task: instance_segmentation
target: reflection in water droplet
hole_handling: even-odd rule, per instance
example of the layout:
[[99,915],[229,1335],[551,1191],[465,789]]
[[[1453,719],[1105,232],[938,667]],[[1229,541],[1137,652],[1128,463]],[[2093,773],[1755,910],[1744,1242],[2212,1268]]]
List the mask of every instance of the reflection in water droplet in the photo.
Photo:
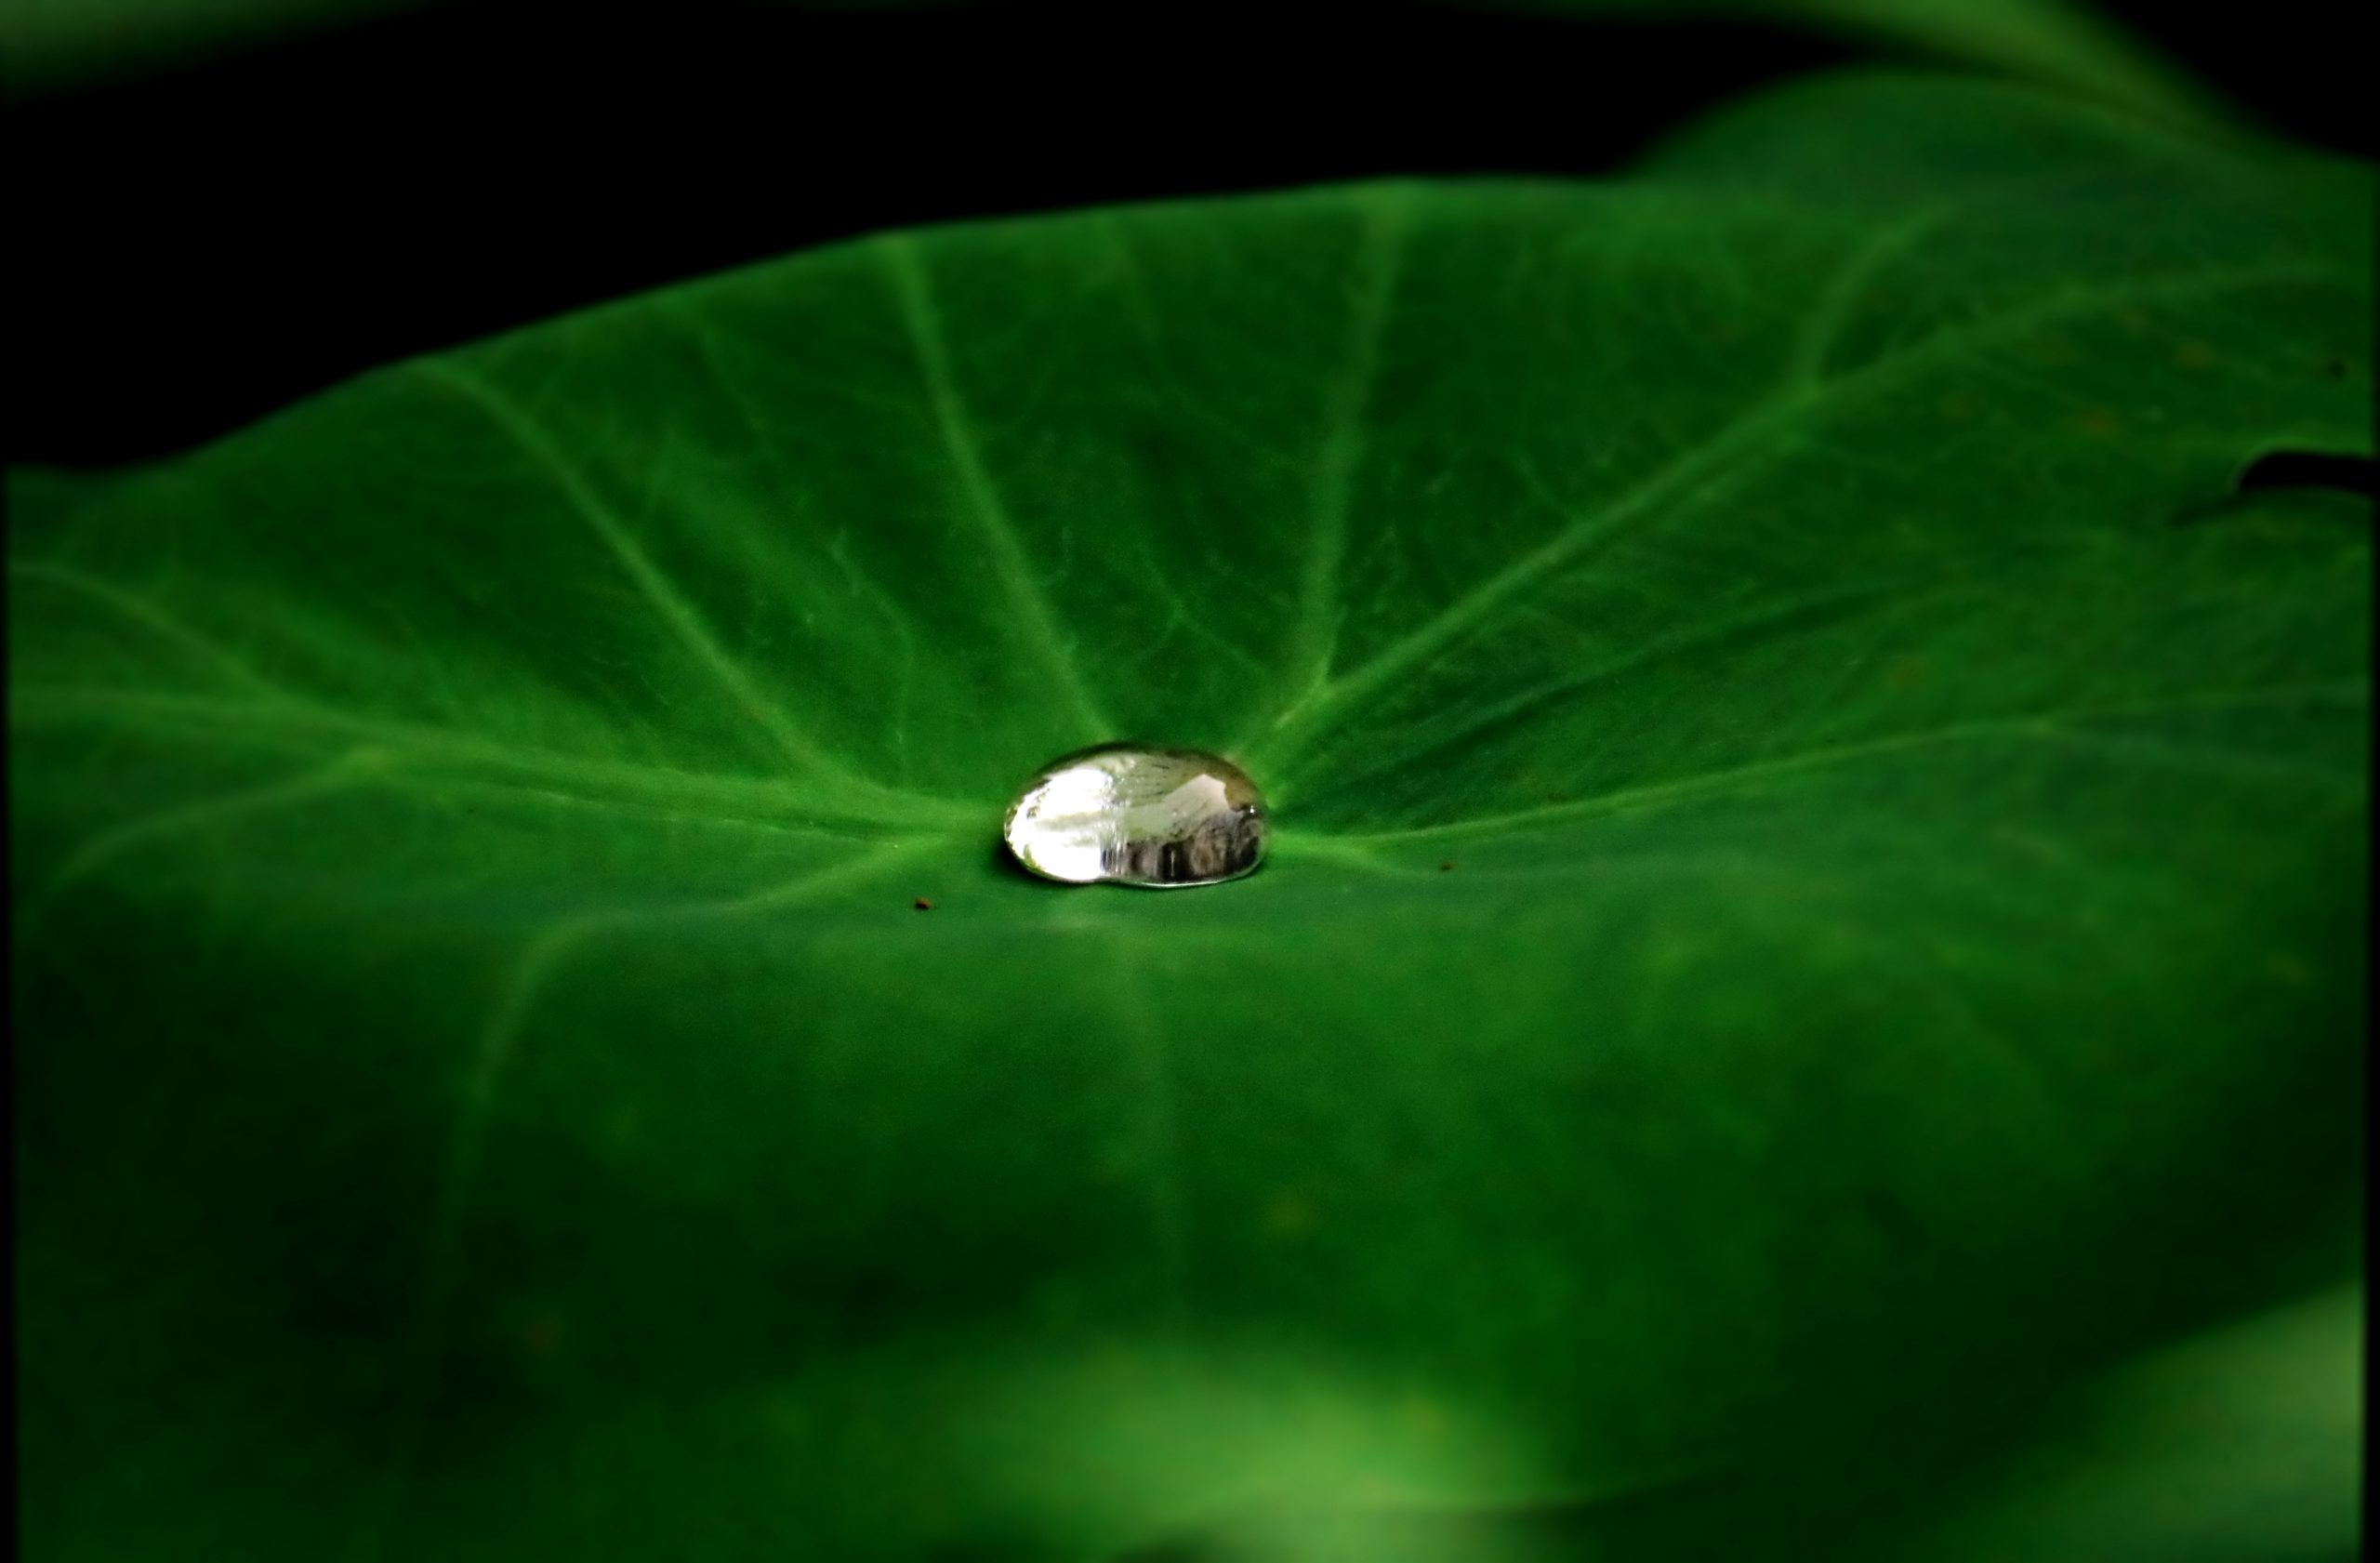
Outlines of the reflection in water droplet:
[[1027,783],[1009,810],[1002,828],[1008,848],[1021,865],[1040,877],[1071,883],[1107,882],[1158,887],[1210,884],[1240,877],[1257,868],[1265,850],[1267,828],[1263,801],[1249,776],[1228,762],[1202,751],[1112,743],[1070,754],[1051,762]]

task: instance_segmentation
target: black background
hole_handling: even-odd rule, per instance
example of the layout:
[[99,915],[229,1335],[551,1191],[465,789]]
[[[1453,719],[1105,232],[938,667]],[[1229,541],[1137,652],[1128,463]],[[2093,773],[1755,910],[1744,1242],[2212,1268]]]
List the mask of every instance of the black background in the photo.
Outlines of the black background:
[[[363,368],[678,279],[876,229],[956,218],[1391,174],[1604,171],[1697,112],[1767,80],[1856,59],[1848,47],[1780,30],[1710,24],[1580,23],[1386,3],[1364,7],[1359,26],[1320,6],[1074,4],[861,15],[768,3],[565,4],[482,0],[371,22],[109,86],[12,99],[5,107],[11,211],[6,327],[11,461],[93,466],[153,457],[203,442]],[[2117,13],[2273,128],[2332,150],[2373,155],[2368,79],[2347,7],[2266,2],[2254,8],[2120,5]]]

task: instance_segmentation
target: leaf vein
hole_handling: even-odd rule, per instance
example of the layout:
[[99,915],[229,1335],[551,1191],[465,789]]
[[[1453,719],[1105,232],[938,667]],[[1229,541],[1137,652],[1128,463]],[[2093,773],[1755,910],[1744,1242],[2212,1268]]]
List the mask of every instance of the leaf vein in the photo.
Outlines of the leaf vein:
[[192,629],[140,595],[73,567],[47,561],[10,560],[7,568],[11,576],[50,585],[86,597],[109,609],[122,619],[174,645],[249,693],[262,698],[296,702],[302,698],[258,672],[246,660],[211,638]]
[[2332,278],[2337,268],[2318,262],[2276,262],[2249,267],[2220,268],[2119,285],[2078,287],[2052,300],[1950,326],[1895,354],[1871,361],[1813,390],[1791,381],[1766,391],[1709,436],[1688,446],[1605,507],[1579,515],[1547,540],[1497,571],[1294,713],[1250,748],[1264,750],[1261,762],[1281,770],[1283,757],[1382,695],[1395,681],[1431,662],[1489,623],[1505,606],[1540,585],[1597,544],[1607,544],[1645,516],[1685,514],[1748,479],[1760,461],[1791,451],[1801,421],[1841,412],[1959,351],[2016,338],[2063,321],[2132,305]]
[[1411,221],[1410,192],[1397,186],[1367,205],[1355,262],[1342,369],[1326,402],[1324,431],[1310,489],[1308,540],[1301,575],[1293,629],[1285,661],[1290,683],[1285,705],[1290,707],[1327,683],[1339,630],[1350,506],[1367,444],[1365,429],[1380,371],[1380,361]]
[[663,911],[596,912],[564,918],[525,942],[500,977],[469,1059],[434,1196],[424,1291],[399,1399],[395,1450],[386,1485],[358,1540],[367,1556],[384,1548],[405,1507],[440,1385],[463,1278],[462,1237],[486,1155],[500,1093],[521,1051],[522,1040],[536,1002],[572,949],[604,933],[640,926],[721,918],[732,919],[790,907],[863,881],[899,854],[894,845],[853,855],[830,868],[750,894]]
[[443,729],[303,707],[250,707],[220,699],[36,686],[11,692],[11,722],[20,724],[55,719],[112,722],[158,732],[191,726],[209,733],[244,730],[264,744],[311,749],[328,744],[374,744],[390,749],[392,761],[418,770],[455,769],[489,774],[492,781],[525,791],[576,792],[582,800],[644,801],[726,819],[723,810],[745,810],[783,822],[832,823],[945,831],[980,826],[984,810],[974,802],[851,783],[828,791],[793,780],[692,772],[625,761],[608,761],[478,738]]
[[297,806],[345,791],[386,773],[389,758],[384,751],[359,747],[294,776],[158,810],[100,830],[85,841],[20,905],[20,916],[27,928],[37,925],[61,894],[123,856],[144,846],[167,842],[206,828]]
[[[2003,739],[2123,747],[2162,756],[2173,763],[2233,768],[2234,756],[2209,757],[2203,747],[2133,741],[2109,735],[2077,732],[2066,724],[2289,703],[2370,698],[2369,682],[2356,680],[2208,693],[2201,695],[2021,714],[1940,725],[1810,749],[1792,755],[1613,791],[1572,801],[1503,815],[1387,831],[1351,833],[1335,838],[1344,842],[1373,843],[1524,829],[1678,801],[1847,763],[1957,743]],[[2299,781],[2319,778],[2347,793],[2361,790],[2361,780],[2314,768],[2264,761],[2254,767],[2262,774]]]
[[509,436],[557,485],[670,632],[718,682],[734,705],[768,733],[787,758],[799,766],[839,776],[848,775],[781,707],[765,695],[744,667],[723,648],[700,612],[651,557],[544,427],[510,396],[478,374],[447,358],[414,360],[416,372],[460,393]]
[[879,243],[904,325],[918,361],[934,419],[966,504],[997,577],[1048,678],[1071,708],[1078,726],[1091,737],[1111,736],[1115,731],[1096,701],[1049,600],[1043,581],[1028,555],[983,458],[972,417],[959,391],[950,360],[940,311],[925,268],[909,239],[895,234]]

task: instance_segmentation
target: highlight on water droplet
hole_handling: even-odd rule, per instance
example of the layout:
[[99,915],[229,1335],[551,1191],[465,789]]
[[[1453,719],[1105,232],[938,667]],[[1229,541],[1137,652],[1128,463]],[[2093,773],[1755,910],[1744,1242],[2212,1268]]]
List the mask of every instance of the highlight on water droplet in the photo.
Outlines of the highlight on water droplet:
[[1200,750],[1115,742],[1078,751],[1052,762],[1027,782],[1007,812],[1002,837],[1018,864],[1041,878],[1074,884],[1103,882],[1164,888],[1213,884],[1253,872],[1264,855],[1268,827],[1263,801],[1251,780],[1230,762]]

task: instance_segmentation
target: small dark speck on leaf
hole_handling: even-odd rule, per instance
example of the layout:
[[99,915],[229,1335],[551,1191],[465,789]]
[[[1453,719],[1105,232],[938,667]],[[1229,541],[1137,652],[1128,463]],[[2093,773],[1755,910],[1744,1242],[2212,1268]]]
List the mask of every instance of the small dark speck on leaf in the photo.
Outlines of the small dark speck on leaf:
[[2325,362],[2323,373],[2330,378],[2343,378],[2347,375],[2348,365],[2347,359],[2343,357],[2334,357]]
[[1457,867],[1452,860],[1439,862],[1437,866],[1438,872],[1451,872]]
[[934,905],[932,900],[924,897],[919,897],[914,900],[913,905],[915,910],[921,911],[929,911],[933,909]]

